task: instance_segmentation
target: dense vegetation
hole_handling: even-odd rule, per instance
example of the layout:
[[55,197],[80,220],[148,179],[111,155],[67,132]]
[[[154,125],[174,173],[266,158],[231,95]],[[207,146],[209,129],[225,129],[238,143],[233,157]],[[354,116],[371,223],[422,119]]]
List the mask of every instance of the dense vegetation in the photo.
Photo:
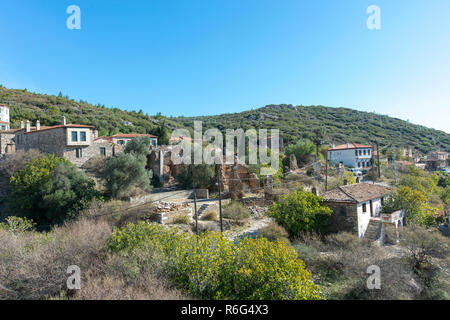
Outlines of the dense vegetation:
[[170,277],[177,287],[188,291],[196,297],[207,299],[250,299],[255,300],[266,299],[320,299],[320,288],[311,281],[311,274],[305,269],[303,261],[299,260],[295,251],[292,247],[282,242],[270,242],[263,238],[253,239],[247,238],[234,242],[227,239],[221,234],[217,232],[208,232],[197,236],[179,232],[175,229],[168,229],[163,226],[142,222],[137,225],[130,224],[121,229],[115,229],[108,243],[110,248],[114,252],[122,252],[125,256],[135,256],[137,264],[153,264],[156,258],[162,272]]
[[22,90],[8,89],[0,86],[0,103],[8,105],[10,108],[11,128],[20,128],[20,121],[30,120],[34,126],[35,120],[39,120],[43,126],[60,124],[62,115],[66,117],[68,123],[72,123],[94,125],[99,131],[99,136],[108,135],[112,135],[118,133],[149,133],[164,136],[162,140],[167,140],[167,131],[162,128],[166,127],[173,128],[178,125],[169,119],[163,117],[159,115],[153,117],[146,114],[141,110],[128,112],[117,108],[108,108],[101,104],[93,105],[81,100],[76,101],[60,94],[59,96],[55,96],[28,92],[26,89]]
[[325,131],[323,141],[328,144],[349,142],[362,143],[369,143],[378,142],[382,148],[394,144],[398,146],[410,146],[424,153],[440,148],[450,152],[450,134],[441,131],[428,128],[384,115],[358,111],[346,108],[335,108],[319,106],[269,105],[262,108],[238,113],[217,115],[217,116],[181,117],[172,119],[187,127],[193,127],[193,120],[202,120],[204,128],[216,127],[222,130],[240,128],[245,129],[254,128],[279,129],[286,144],[295,142],[299,139],[304,138],[316,141],[319,132]]
[[33,159],[11,177],[11,193],[9,197],[9,212],[14,215],[30,218],[37,223],[40,228],[47,228],[53,224],[61,223],[69,219],[73,219],[77,217],[81,211],[89,207],[89,203],[99,195],[95,188],[95,184],[93,180],[87,177],[85,173],[79,169],[75,167],[68,161],[50,154]]
[[76,101],[62,95],[56,96],[32,93],[26,90],[8,89],[0,86],[0,102],[11,107],[11,116],[12,126],[16,128],[20,126],[20,121],[28,119],[34,123],[38,118],[42,125],[52,125],[59,124],[62,116],[66,116],[68,122],[95,125],[99,130],[99,135],[109,135],[117,133],[150,133],[163,136],[163,143],[167,141],[167,132],[164,127],[171,129],[181,127],[192,129],[194,120],[202,120],[204,128],[219,128],[220,130],[240,128],[246,130],[250,128],[278,128],[286,144],[293,143],[302,138],[309,139],[315,143],[320,140],[328,144],[349,142],[364,143],[379,142],[381,146],[388,146],[393,143],[397,146],[410,146],[425,153],[440,148],[450,152],[450,135],[444,132],[409,123],[409,122],[376,113],[362,112],[346,108],[335,108],[320,106],[271,105],[261,108],[238,113],[213,116],[165,118],[156,110],[154,117],[146,114],[141,110],[128,112],[117,108],[108,108],[100,104],[94,106],[84,101]]

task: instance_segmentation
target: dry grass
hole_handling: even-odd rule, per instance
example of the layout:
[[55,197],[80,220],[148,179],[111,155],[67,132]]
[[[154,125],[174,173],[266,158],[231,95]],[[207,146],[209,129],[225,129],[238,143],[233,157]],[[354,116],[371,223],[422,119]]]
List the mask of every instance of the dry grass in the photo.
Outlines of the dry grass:
[[213,206],[209,207],[204,211],[204,212],[201,217],[201,220],[210,221],[219,221],[219,217],[218,208]]
[[[84,218],[78,221],[58,227],[47,233],[27,232],[16,239],[11,232],[0,230],[0,284],[3,288],[0,292],[0,299],[99,299],[180,299],[185,297],[182,293],[172,288],[160,273],[156,273],[157,266],[153,265],[136,267],[136,263],[125,256],[112,254],[106,249],[106,242],[113,230],[108,220]],[[81,273],[81,290],[72,291],[67,289],[67,268],[72,265],[80,266]]]

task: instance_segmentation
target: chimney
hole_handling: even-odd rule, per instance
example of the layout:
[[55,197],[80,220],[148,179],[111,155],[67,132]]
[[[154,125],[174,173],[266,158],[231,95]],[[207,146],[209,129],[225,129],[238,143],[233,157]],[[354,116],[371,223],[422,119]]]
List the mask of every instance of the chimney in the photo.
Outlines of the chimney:
[[21,129],[25,128],[25,126],[24,121],[21,121],[20,123],[20,127]]
[[332,147],[333,150],[335,148],[335,144],[333,143],[331,147]]
[[66,125],[66,117],[64,116],[63,115],[61,123],[62,125]]
[[26,120],[26,132],[30,132],[30,121],[28,120]]
[[343,185],[348,185],[348,183],[347,179],[344,179],[343,183],[345,184]]
[[350,148],[350,144],[348,142],[346,145],[347,149]]
[[36,130],[40,130],[40,122],[38,119],[36,122]]

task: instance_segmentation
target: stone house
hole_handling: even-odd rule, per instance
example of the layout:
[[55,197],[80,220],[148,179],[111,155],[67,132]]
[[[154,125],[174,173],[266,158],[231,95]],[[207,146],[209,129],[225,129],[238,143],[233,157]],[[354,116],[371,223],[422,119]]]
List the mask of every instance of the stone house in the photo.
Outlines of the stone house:
[[21,125],[22,128],[18,129],[15,133],[14,140],[16,150],[23,150],[27,151],[31,149],[36,149],[43,153],[52,154],[59,157],[63,157],[67,159],[77,166],[82,166],[86,161],[95,156],[100,155],[112,155],[112,145],[110,142],[96,141],[97,135],[97,131],[94,126],[77,124],[67,124],[64,116],[60,125],[50,126],[41,126],[39,120],[36,121],[36,126],[30,127],[30,123],[27,119],[25,126]]
[[432,152],[427,155],[425,169],[431,171],[435,171],[446,167],[447,165],[448,156],[447,152],[437,151],[436,152]]
[[[371,223],[377,225],[382,221],[384,217],[381,213],[381,209],[385,198],[391,194],[392,189],[388,187],[376,184],[364,183],[358,183],[350,185],[345,185],[328,191],[323,194],[324,203],[334,211],[331,218],[331,232],[346,231],[356,233],[361,238],[365,237]],[[393,221],[397,227],[400,221]]]
[[372,146],[368,145],[364,145],[353,143],[347,143],[342,145],[334,146],[327,151],[328,155],[328,160],[332,165],[341,164],[347,167],[362,169],[365,168],[370,168],[372,165],[373,150]]

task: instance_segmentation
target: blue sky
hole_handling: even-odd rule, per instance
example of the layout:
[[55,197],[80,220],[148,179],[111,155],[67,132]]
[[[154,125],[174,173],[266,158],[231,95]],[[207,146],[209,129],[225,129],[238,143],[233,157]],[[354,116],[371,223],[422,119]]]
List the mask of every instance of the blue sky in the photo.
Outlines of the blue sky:
[[[188,116],[237,112],[270,104],[319,105],[346,107],[389,115],[450,132],[450,0],[387,1],[375,0],[315,1],[285,0],[145,0],[140,1],[60,0],[49,1],[1,0],[0,5],[0,84],[10,88],[22,88],[41,93],[56,94],[60,91],[72,98],[132,110],[142,109],[149,114],[180,115]],[[81,30],[68,30],[66,8],[73,3],[81,8]],[[381,8],[381,30],[368,30],[366,8],[373,3]]]

